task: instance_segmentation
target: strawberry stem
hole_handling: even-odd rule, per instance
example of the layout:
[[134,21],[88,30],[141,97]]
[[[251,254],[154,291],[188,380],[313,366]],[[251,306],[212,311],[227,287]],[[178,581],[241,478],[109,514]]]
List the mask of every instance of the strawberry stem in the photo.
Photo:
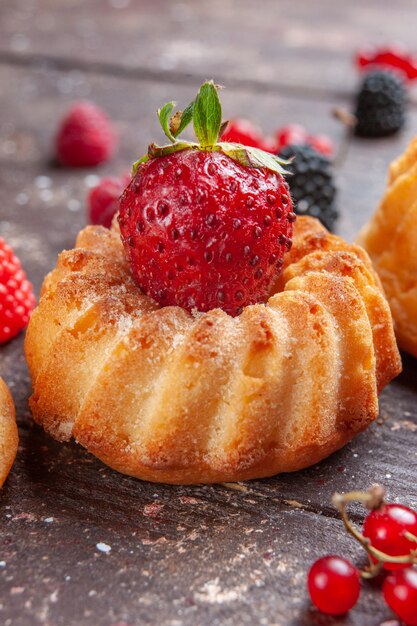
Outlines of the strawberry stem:
[[[269,170],[282,175],[286,174],[284,167],[288,162],[274,155],[259,149],[238,144],[218,141],[225,126],[225,122],[222,123],[222,109],[218,93],[220,87],[211,80],[205,82],[200,88],[196,98],[182,111],[172,114],[176,102],[171,101],[163,105],[158,111],[158,117],[164,133],[171,143],[164,146],[158,146],[153,143],[149,146],[147,154],[133,164],[132,175],[136,174],[138,167],[150,159],[164,156],[187,149],[213,151],[219,151],[244,166]],[[198,143],[177,139],[192,120]]]

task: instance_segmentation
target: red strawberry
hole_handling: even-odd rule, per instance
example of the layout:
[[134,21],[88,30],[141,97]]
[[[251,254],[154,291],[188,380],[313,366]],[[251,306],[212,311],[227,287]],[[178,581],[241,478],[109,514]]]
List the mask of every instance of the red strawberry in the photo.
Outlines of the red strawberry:
[[131,179],[130,173],[119,178],[113,177],[108,177],[102,178],[98,184],[90,190],[87,200],[88,206],[89,221],[93,224],[101,225],[110,228],[114,216],[119,209],[119,199],[122,192]]
[[35,300],[30,282],[27,280],[26,275],[21,266],[20,262],[13,252],[12,248],[6,244],[4,240],[0,237],[0,343],[4,343],[19,333],[27,324],[29,320],[30,314],[35,305]]
[[211,81],[202,86],[196,99],[182,114],[179,131],[192,119],[200,145],[176,140],[179,114],[168,120],[174,104],[169,102],[159,113],[164,130],[173,143],[163,148],[150,146],[148,156],[137,163],[134,178],[121,197],[119,220],[122,237],[135,279],[143,291],[163,305],[177,305],[189,310],[206,311],[218,307],[233,315],[239,314],[245,305],[265,301],[272,281],[281,268],[284,253],[291,247],[292,223],[295,219],[288,187],[283,177],[279,159],[258,149],[227,143],[216,143],[221,123],[221,109],[216,88]]
[[101,109],[91,102],[78,102],[72,106],[60,124],[55,141],[57,158],[62,165],[73,167],[82,167],[95,166],[110,159],[114,152],[117,141],[116,133],[111,122],[107,116]]
[[263,149],[264,145],[264,138],[261,129],[256,126],[246,119],[240,118],[235,118],[228,122],[227,126],[221,137],[221,141],[226,142],[237,143],[257,148]]

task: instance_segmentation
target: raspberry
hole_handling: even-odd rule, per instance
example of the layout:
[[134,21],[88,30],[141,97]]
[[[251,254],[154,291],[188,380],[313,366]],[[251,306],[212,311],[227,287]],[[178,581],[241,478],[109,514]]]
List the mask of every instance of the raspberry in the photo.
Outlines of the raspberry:
[[18,334],[21,330],[25,328],[29,320],[30,314],[35,305],[35,300],[30,282],[27,280],[26,275],[21,266],[20,262],[11,249],[1,237],[0,240],[0,343],[4,343]]
[[110,159],[114,152],[117,142],[116,133],[111,122],[105,113],[93,103],[87,102],[78,102],[72,106],[60,124],[55,141],[56,153],[58,160],[62,165],[72,167],[84,167],[95,166]]
[[87,199],[89,220],[92,224],[101,225],[110,228],[114,216],[119,209],[119,199],[122,192],[132,178],[129,173],[118,178],[114,177],[102,178],[96,187],[91,189]]
[[405,124],[406,91],[403,80],[399,75],[390,71],[374,70],[367,73],[364,78],[357,97],[355,116],[357,120],[355,131],[357,135],[367,137],[378,137],[387,136],[396,132]]
[[294,202],[294,211],[300,215],[310,215],[319,219],[329,230],[333,230],[338,214],[335,205],[336,188],[334,182],[331,162],[324,155],[320,154],[308,144],[287,146],[281,151],[279,156],[285,159],[295,158],[287,168],[292,174],[288,180],[292,197]]
[[245,305],[266,300],[270,283],[281,266],[284,253],[291,246],[292,223],[295,218],[287,185],[282,176],[274,172],[245,167],[219,152],[185,150],[171,155],[152,159],[139,167],[136,175],[121,197],[119,222],[123,241],[135,278],[142,290],[163,305],[177,305],[189,310],[206,311],[218,307],[233,315],[238,314]]

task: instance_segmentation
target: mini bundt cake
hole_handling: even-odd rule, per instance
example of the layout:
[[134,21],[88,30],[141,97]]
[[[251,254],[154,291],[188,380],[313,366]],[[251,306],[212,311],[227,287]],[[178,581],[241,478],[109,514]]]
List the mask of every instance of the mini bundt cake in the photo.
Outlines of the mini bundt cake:
[[10,393],[4,381],[0,377],[0,489],[8,475],[16,456],[18,445],[18,433],[15,418],[15,413],[14,404]]
[[327,232],[316,219],[300,216],[295,225],[293,247],[286,257],[284,268],[266,304],[249,305],[235,318],[219,309],[193,314],[177,306],[161,306],[141,292],[133,281],[118,231],[89,226],[78,235],[77,248],[61,253],[56,267],[45,280],[39,305],[33,313],[26,336],[26,353],[34,386],[30,403],[35,420],[60,441],[74,438],[113,469],[142,479],[171,483],[204,483],[252,479],[300,469],[322,460],[367,427],[378,415],[377,394],[401,369],[389,308],[366,252]]
[[381,203],[370,221],[364,228],[359,237],[359,242],[368,252],[379,275],[390,305],[395,325],[395,329],[399,346],[405,351],[417,357],[417,136],[410,144],[405,153],[390,165],[387,188]]

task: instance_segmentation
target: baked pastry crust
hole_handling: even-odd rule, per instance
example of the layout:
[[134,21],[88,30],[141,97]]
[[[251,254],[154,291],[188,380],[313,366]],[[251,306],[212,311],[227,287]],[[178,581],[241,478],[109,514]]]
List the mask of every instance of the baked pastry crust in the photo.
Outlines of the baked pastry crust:
[[384,196],[378,208],[368,224],[364,227],[359,236],[359,242],[368,252],[380,277],[390,305],[395,325],[395,331],[400,348],[417,357],[417,136],[410,144],[405,153],[390,165],[387,186]]
[[10,393],[4,381],[0,377],[0,489],[8,475],[16,456],[18,445],[18,432],[15,417],[15,410],[13,401]]
[[32,315],[26,337],[26,352],[34,389],[30,402],[34,419],[60,441],[74,436],[83,446],[113,468],[142,479],[171,483],[203,483],[251,479],[303,468],[317,462],[345,444],[378,416],[377,394],[401,369],[389,308],[369,259],[362,249],[328,233],[316,219],[303,217],[297,219],[292,250],[267,302],[246,307],[240,316],[234,319],[219,309],[195,316],[178,307],[161,307],[139,290],[131,277],[118,232],[89,226],[79,234],[76,249],[61,253],[56,267],[45,279],[39,306]]

